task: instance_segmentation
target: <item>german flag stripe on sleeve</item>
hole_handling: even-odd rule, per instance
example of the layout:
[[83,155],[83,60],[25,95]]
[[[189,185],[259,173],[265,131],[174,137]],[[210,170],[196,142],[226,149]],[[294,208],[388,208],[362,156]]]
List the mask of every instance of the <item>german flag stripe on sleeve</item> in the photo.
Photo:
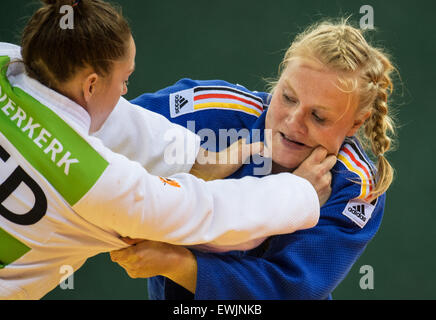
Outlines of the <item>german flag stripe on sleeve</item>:
[[365,157],[360,149],[355,143],[351,142],[349,145],[356,154],[358,158],[366,164],[367,168],[369,168],[369,171],[372,177],[375,177],[375,174],[373,170],[373,167]]
[[259,117],[263,110],[263,103],[262,99],[243,91],[228,87],[212,86],[207,87],[198,87],[194,88],[194,110],[205,109],[211,108],[212,109],[230,109],[247,113],[252,114]]
[[360,149],[355,143],[350,141],[343,146],[338,155],[338,160],[350,171],[358,175],[361,181],[361,190],[359,196],[356,198],[367,201],[370,193],[373,189],[374,177],[374,171],[368,160],[364,157]]

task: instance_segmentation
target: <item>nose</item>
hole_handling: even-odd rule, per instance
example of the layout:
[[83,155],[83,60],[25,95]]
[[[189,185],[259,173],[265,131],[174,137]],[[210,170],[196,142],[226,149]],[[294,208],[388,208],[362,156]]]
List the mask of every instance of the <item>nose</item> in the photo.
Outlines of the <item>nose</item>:
[[306,134],[307,132],[307,128],[304,121],[305,119],[305,113],[302,107],[298,106],[289,111],[286,121],[287,126],[293,130],[301,134]]

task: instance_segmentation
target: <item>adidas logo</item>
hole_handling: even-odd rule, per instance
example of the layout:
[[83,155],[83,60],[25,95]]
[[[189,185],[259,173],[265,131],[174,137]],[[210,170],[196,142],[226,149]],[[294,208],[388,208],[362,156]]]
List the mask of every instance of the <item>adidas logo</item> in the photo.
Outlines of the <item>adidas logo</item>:
[[370,219],[373,213],[376,206],[372,204],[364,202],[357,199],[353,199],[348,202],[342,213],[344,215],[350,219],[360,227],[363,228]]
[[348,211],[352,213],[354,215],[360,219],[364,222],[365,222],[367,218],[366,219],[365,212],[365,205],[354,205],[356,206],[352,206],[348,207]]
[[176,95],[175,96],[175,112],[177,115],[180,111],[180,109],[188,103],[188,100],[186,99],[182,96],[178,94]]

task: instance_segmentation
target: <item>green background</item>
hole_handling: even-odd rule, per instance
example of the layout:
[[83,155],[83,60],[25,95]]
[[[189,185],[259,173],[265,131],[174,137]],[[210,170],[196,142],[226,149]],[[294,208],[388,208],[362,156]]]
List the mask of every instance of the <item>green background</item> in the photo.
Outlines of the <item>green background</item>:
[[[389,191],[383,223],[377,235],[350,271],[348,276],[333,293],[334,299],[436,299],[436,245],[434,227],[436,220],[435,200],[432,195],[435,176],[433,169],[436,152],[433,140],[433,119],[436,115],[434,82],[436,49],[434,21],[436,3],[432,1],[330,1],[222,0],[213,2],[196,0],[178,1],[153,0],[149,1],[119,1],[132,27],[137,46],[136,70],[130,81],[128,99],[133,98],[144,92],[151,92],[172,84],[182,77],[197,79],[222,79],[243,85],[252,90],[265,90],[265,78],[275,76],[284,51],[297,33],[310,24],[326,17],[351,16],[352,21],[358,22],[362,15],[358,12],[362,5],[371,5],[374,10],[374,22],[377,30],[368,33],[373,42],[386,48],[393,56],[401,76],[396,82],[396,90],[392,105],[398,116],[399,124],[397,150],[388,156],[396,170],[396,179]],[[145,280],[131,280],[120,267],[110,261],[108,254],[103,254],[90,259],[74,276],[74,290],[63,290],[58,288],[47,295],[44,299],[146,299]],[[2,18],[0,22],[0,40],[17,43],[26,19],[38,5],[34,2],[15,0],[2,3]],[[371,265],[374,271],[374,290],[362,290],[358,284],[362,276],[359,272],[362,265]]]

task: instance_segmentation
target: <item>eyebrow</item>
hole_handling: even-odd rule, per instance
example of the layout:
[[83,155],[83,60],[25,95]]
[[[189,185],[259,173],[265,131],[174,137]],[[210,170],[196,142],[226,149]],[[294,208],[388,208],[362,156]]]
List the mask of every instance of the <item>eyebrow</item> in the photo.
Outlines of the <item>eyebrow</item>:
[[[290,83],[291,82],[287,79],[286,78],[285,83],[286,87],[290,90],[291,90],[294,95],[298,97],[298,96],[296,92]],[[331,110],[332,108],[325,106],[319,105],[315,105],[312,107],[324,109],[327,111]]]

